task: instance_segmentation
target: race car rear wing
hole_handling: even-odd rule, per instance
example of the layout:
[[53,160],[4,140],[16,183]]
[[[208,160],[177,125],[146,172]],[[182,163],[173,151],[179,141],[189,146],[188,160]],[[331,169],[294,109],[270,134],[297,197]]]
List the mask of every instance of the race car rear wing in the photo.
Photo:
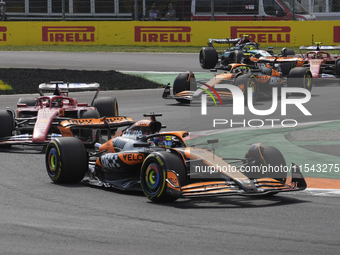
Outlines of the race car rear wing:
[[66,120],[60,123],[60,127],[59,125],[58,128],[61,133],[64,137],[72,137],[74,136],[71,130],[74,129],[88,129],[86,128],[93,129],[104,129],[108,130],[109,134],[108,136],[110,136],[110,131],[111,129],[115,129],[120,127],[129,126],[135,123],[132,118],[122,116],[119,116],[115,117],[108,117],[96,118],[78,119],[74,119]]
[[63,128],[91,128],[91,129],[95,128],[104,129],[108,127],[112,128],[116,128],[131,125],[135,123],[130,117],[120,116],[116,116],[118,117],[106,117],[98,118],[76,119],[71,119],[62,121],[60,124]]
[[65,83],[62,81],[52,81],[49,83],[43,83],[39,85],[39,90],[41,95],[43,95],[42,91],[55,91],[57,87],[58,88],[59,88],[61,92],[66,93],[68,93],[70,91],[80,91],[97,90],[100,88],[100,84],[98,83]]
[[301,58],[299,57],[282,57],[274,56],[268,57],[270,56],[264,56],[266,57],[261,57],[259,58],[259,62],[266,63],[283,63],[294,62],[301,61]]
[[[209,47],[213,47],[213,43],[222,44],[227,44],[230,46],[231,45],[235,46],[241,39],[242,38],[238,38],[228,39],[230,38],[222,39],[216,39],[210,38],[207,44],[208,44]],[[253,45],[257,47],[261,45],[259,43],[249,42],[247,43],[243,44],[246,45]]]
[[302,46],[298,49],[301,50],[340,50],[340,46],[322,46],[318,45],[316,46]]
[[209,38],[208,46],[210,42],[212,45],[213,43],[224,44],[234,44],[234,45],[238,43],[239,42],[241,38],[237,38],[231,39],[228,38],[224,39],[217,39]]

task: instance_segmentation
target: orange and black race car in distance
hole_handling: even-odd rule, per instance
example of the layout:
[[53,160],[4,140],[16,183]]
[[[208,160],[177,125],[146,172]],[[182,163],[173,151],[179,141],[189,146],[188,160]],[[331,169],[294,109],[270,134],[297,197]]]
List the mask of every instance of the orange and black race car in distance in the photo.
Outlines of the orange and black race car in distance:
[[[54,137],[62,136],[59,130],[59,123],[65,120],[71,119],[96,118],[102,116],[112,117],[118,115],[118,103],[115,97],[98,97],[100,85],[97,83],[65,83],[61,81],[54,81],[47,84],[44,83],[39,85],[39,92],[40,96],[34,97],[23,97],[18,100],[16,110],[9,108],[0,111],[0,147],[10,147],[13,145],[45,145]],[[92,145],[100,139],[100,133],[95,130],[79,130],[73,134],[87,144]],[[91,104],[85,103],[80,103],[74,98],[68,96],[69,91],[86,91],[88,90],[96,90],[95,94]],[[43,94],[50,91],[54,93]]]
[[[324,80],[335,81],[340,82],[339,77],[340,79],[340,46],[321,46],[322,42],[315,42],[313,46],[301,46],[300,49],[301,57],[303,58],[304,62],[303,66],[309,67],[311,71],[312,75],[314,79],[319,80],[326,81]],[[337,51],[338,55],[331,55],[330,51]]]
[[[274,47],[268,47],[268,50],[259,49],[260,43],[252,42],[248,40],[243,40],[248,36],[244,34],[244,38],[224,39],[209,39],[208,47],[202,47],[199,54],[199,63],[203,69],[211,69],[213,68],[225,70],[229,70],[230,67],[227,65],[234,63],[243,63],[248,64],[253,58],[257,58],[267,56],[274,56],[272,48]],[[281,56],[284,57],[290,56],[294,56],[295,54],[294,50],[285,48],[281,49]],[[225,44],[229,45],[227,49],[218,51],[213,45],[214,43],[221,44]]]
[[[223,158],[213,154],[214,146],[219,140],[209,140],[204,144],[188,146],[185,139],[189,132],[183,131],[169,131],[161,132],[162,125],[156,118],[162,114],[149,113],[143,116],[150,118],[134,122],[131,118],[123,116],[108,118],[91,119],[87,121],[67,120],[61,123],[64,128],[77,129],[82,127],[106,129],[114,129],[125,128],[117,133],[112,139],[109,131],[109,140],[102,144],[96,143],[94,149],[86,149],[84,145],[79,139],[72,137],[59,137],[52,140],[46,148],[45,159],[47,172],[52,181],[59,184],[84,182],[95,186],[110,187],[121,190],[141,190],[152,202],[170,202],[180,198],[190,198],[212,196],[244,195],[249,196],[267,196],[282,192],[300,191],[306,189],[306,183],[298,166],[294,163],[288,167],[282,154],[275,147],[256,144],[250,146],[245,157],[237,158]],[[291,167],[291,176],[287,175]]]
[[299,67],[289,68],[288,75],[284,75],[279,64],[288,64],[294,66],[300,61],[300,58],[280,57],[270,56],[272,57],[262,57],[258,59],[258,66],[242,64],[229,64],[230,71],[217,74],[207,82],[203,81],[196,81],[194,73],[189,71],[178,74],[174,81],[171,96],[171,87],[169,83],[165,88],[162,97],[165,99],[174,99],[181,103],[189,103],[194,100],[200,99],[202,94],[208,93],[216,99],[232,99],[233,95],[229,89],[223,88],[223,84],[227,84],[237,86],[246,96],[248,89],[245,88],[251,88],[252,94],[252,101],[255,102],[258,98],[271,96],[273,88],[293,87],[303,88],[312,91],[312,76],[308,67]]

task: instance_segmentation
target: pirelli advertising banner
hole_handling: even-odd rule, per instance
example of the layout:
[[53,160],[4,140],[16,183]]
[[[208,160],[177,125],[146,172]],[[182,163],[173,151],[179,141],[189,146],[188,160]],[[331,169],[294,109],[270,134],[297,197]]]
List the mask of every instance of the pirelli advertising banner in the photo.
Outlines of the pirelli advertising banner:
[[216,38],[221,39],[228,38],[235,38],[247,34],[251,40],[259,43],[263,46],[292,46],[311,45],[313,41],[321,41],[326,45],[340,44],[340,21],[280,21],[268,22],[264,21],[242,22],[235,22],[221,21],[217,22],[209,21],[198,21],[194,22],[188,21],[178,21],[174,22],[158,21],[153,22],[143,21],[104,21],[82,22],[62,22],[0,22],[0,45],[130,45],[153,46],[205,46],[209,38]]

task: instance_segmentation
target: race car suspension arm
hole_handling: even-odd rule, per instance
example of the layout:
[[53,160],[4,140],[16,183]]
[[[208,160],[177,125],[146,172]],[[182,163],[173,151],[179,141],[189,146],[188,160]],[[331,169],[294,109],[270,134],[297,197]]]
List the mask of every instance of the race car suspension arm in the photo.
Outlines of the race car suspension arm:
[[107,132],[108,140],[111,140],[112,136],[110,126],[106,118],[104,116],[103,119],[104,122],[107,126],[107,130],[108,134]]
[[91,106],[95,105],[94,104],[94,102],[98,95],[100,90],[98,87],[97,90],[91,103]]

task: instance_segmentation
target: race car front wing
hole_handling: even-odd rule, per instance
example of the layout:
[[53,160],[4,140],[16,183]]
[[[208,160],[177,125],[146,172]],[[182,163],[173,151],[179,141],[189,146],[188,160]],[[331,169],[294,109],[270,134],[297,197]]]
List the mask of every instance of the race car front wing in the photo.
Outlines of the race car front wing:
[[[180,197],[200,197],[223,196],[240,195],[253,196],[264,195],[274,193],[285,192],[300,191],[306,189],[307,185],[303,176],[299,168],[296,164],[292,163],[292,171],[291,182],[287,184],[272,178],[250,179],[218,181],[198,182],[183,186],[181,186],[178,178],[176,172],[172,170],[168,170],[167,187],[168,187],[167,191],[171,196]],[[248,186],[255,187],[250,189]]]

